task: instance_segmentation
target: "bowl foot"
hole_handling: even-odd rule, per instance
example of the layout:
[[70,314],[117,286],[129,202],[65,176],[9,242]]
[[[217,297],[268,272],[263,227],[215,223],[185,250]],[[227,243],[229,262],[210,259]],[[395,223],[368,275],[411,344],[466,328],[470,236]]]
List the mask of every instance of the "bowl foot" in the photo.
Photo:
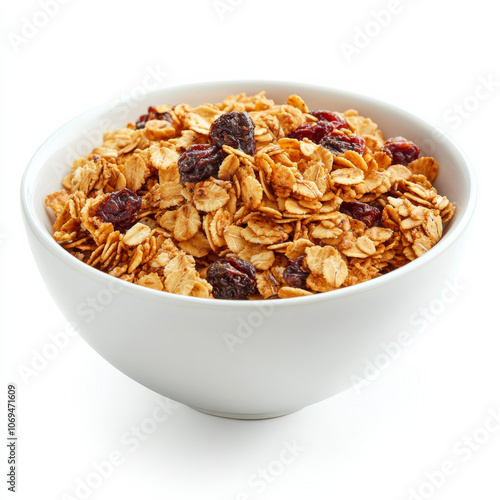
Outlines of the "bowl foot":
[[193,409],[202,413],[214,416],[231,419],[246,420],[260,420],[267,419],[276,418],[294,413],[300,410],[294,410],[282,412],[269,413],[255,414],[235,413],[225,412],[221,412],[200,408],[192,406]]

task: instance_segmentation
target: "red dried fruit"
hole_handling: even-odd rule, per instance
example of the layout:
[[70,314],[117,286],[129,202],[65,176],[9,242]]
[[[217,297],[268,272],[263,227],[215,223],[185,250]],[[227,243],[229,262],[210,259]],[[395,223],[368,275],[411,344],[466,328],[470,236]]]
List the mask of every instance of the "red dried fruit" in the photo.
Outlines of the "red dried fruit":
[[194,144],[181,155],[178,161],[178,166],[181,182],[198,182],[209,179],[211,177],[217,178],[219,168],[224,158],[224,153],[217,146],[206,144]]
[[148,113],[140,116],[136,123],[136,129],[140,129],[144,128],[147,121],[155,119],[156,120],[166,120],[173,124],[173,120],[169,112],[162,113],[158,113],[155,107],[151,106],[148,109]]
[[322,139],[330,134],[335,130],[335,125],[328,121],[322,120],[315,123],[310,123],[308,122],[301,125],[287,136],[293,139],[302,140],[306,138],[315,143],[319,144]]
[[343,213],[348,215],[353,218],[361,221],[368,227],[372,227],[380,222],[381,218],[382,211],[378,207],[362,202],[356,202],[343,202],[340,207],[339,211]]
[[214,297],[218,299],[237,300],[241,300],[258,293],[254,266],[250,263],[234,257],[226,257],[228,258],[218,260],[211,264],[207,271],[207,281],[212,285]]
[[135,192],[127,188],[117,191],[115,191],[102,200],[97,209],[97,216],[104,222],[111,222],[115,230],[122,232],[128,230],[134,224],[136,215],[141,207],[142,201],[141,197]]
[[232,111],[222,115],[213,122],[210,128],[210,137],[213,143],[221,149],[223,145],[227,145],[233,148],[238,149],[249,155],[255,155],[255,149],[254,124],[250,116],[247,112],[242,112]]
[[315,110],[308,113],[316,117],[320,121],[326,121],[332,124],[335,129],[345,128],[349,128],[347,120],[342,116],[337,113],[327,110]]
[[348,136],[347,134],[339,133],[341,134],[336,134],[326,137],[320,141],[320,145],[331,151],[335,155],[339,155],[344,153],[349,150],[355,151],[361,155],[363,154],[365,147],[365,138],[358,136]]
[[306,288],[306,281],[309,273],[302,268],[303,264],[304,256],[301,256],[295,260],[288,260],[285,269],[283,273],[283,279],[289,286],[302,289]]
[[414,143],[402,137],[398,136],[387,140],[381,150],[389,155],[392,160],[392,164],[398,164],[406,166],[413,161],[417,159],[420,153],[419,147]]

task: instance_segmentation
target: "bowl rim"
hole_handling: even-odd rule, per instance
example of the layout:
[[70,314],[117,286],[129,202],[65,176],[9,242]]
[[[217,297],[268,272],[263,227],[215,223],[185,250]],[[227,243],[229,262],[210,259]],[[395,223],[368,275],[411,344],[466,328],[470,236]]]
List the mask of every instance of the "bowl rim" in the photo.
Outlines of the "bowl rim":
[[308,92],[331,93],[401,114],[418,125],[439,132],[440,141],[454,148],[464,161],[469,186],[468,199],[460,219],[435,246],[418,258],[393,271],[365,282],[327,292],[323,292],[308,296],[283,299],[277,299],[234,301],[223,299],[210,299],[186,296],[155,290],[122,280],[90,266],[80,261],[57,244],[37,217],[31,195],[32,188],[46,162],[42,162],[38,159],[57,137],[74,123],[85,118],[104,113],[119,105],[130,101],[131,97],[122,97],[104,102],[78,115],[57,128],[37,149],[23,172],[20,189],[21,201],[21,210],[26,227],[49,252],[78,273],[85,275],[106,287],[113,289],[120,282],[119,291],[156,301],[176,303],[189,306],[229,307],[254,308],[260,305],[272,303],[275,308],[305,306],[311,303],[345,299],[351,296],[366,293],[387,286],[394,281],[399,281],[407,275],[418,271],[455,244],[470,224],[477,204],[477,178],[470,160],[453,138],[433,124],[419,115],[382,100],[348,90],[303,82],[255,79],[234,79],[230,80],[201,81],[182,85],[169,85],[151,90],[145,95],[202,89],[213,91],[227,89],[226,95],[230,95],[231,86],[254,86],[259,85],[266,91],[281,91],[288,87],[295,89],[300,96],[300,89]]

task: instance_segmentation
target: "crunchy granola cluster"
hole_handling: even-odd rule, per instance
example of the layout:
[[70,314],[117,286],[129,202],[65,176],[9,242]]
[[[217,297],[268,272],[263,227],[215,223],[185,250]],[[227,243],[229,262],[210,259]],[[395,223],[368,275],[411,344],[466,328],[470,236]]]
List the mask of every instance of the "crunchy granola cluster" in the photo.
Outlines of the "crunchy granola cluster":
[[[300,96],[290,95],[286,104],[276,104],[262,92],[256,95],[231,95],[218,104],[206,104],[193,108],[186,104],[155,106],[135,124],[104,134],[103,143],[90,154],[75,161],[70,174],[63,181],[63,189],[47,196],[46,205],[54,211],[53,238],[80,261],[127,281],[158,290],[195,297],[216,298],[208,269],[218,261],[217,276],[224,284],[224,270],[231,269],[229,284],[252,278],[250,298],[289,298],[325,292],[367,281],[407,264],[427,251],[441,239],[443,224],[453,216],[454,206],[432,186],[439,168],[432,157],[419,157],[406,165],[395,163],[380,129],[373,121],[351,110],[336,114],[337,124],[325,126],[327,138],[313,143],[307,136],[297,140],[297,129],[317,133],[318,113],[310,112]],[[238,111],[237,120],[246,120],[253,135],[250,154],[224,143],[225,129],[219,125],[217,146],[211,138],[211,124],[223,115]],[[208,177],[196,182],[182,182],[178,162],[185,151],[202,156],[186,163],[190,176],[204,161],[209,163]]]

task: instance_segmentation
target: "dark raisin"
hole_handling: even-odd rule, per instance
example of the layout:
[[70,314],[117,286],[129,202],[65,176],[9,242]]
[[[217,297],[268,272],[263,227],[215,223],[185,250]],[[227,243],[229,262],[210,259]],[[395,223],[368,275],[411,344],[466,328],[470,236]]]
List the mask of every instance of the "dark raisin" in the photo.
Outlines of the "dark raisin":
[[181,182],[197,182],[209,179],[211,177],[217,178],[219,168],[224,158],[224,153],[217,146],[206,144],[194,144],[181,155],[178,161],[178,166]]
[[256,278],[256,272],[255,268],[251,263],[238,258],[232,257],[226,257],[226,260],[234,267],[239,271],[242,272],[248,276],[253,280],[257,279]]
[[210,128],[210,137],[213,143],[221,149],[223,145],[227,145],[233,148],[238,149],[249,155],[255,155],[255,149],[254,124],[250,116],[247,112],[242,112],[232,111],[222,115],[213,122]]
[[390,156],[393,164],[398,164],[406,166],[413,161],[417,159],[420,153],[420,149],[416,144],[402,137],[396,137],[388,140],[386,142],[381,150]]
[[339,211],[348,215],[355,219],[362,221],[367,227],[372,227],[380,222],[382,213],[381,209],[375,206],[362,202],[356,202],[343,202],[340,207]]
[[335,129],[346,128],[350,128],[345,118],[337,113],[327,110],[315,110],[308,113],[315,117],[319,120],[326,121],[332,124]]
[[310,123],[308,122],[301,125],[287,136],[294,139],[301,140],[306,138],[315,143],[319,144],[322,139],[330,134],[335,130],[335,126],[330,121],[321,120],[315,123]]
[[241,300],[258,293],[256,282],[255,269],[253,265],[240,259],[232,257],[218,260],[211,264],[207,271],[207,281],[212,285],[214,297],[218,299]]
[[320,145],[331,151],[335,155],[339,155],[344,153],[349,150],[352,150],[362,155],[364,151],[365,147],[365,141],[363,137],[357,136],[349,136],[346,134],[336,134],[326,137],[320,141]]
[[306,281],[309,273],[303,269],[303,264],[304,256],[300,256],[297,260],[288,260],[285,269],[283,273],[283,278],[287,285],[297,288],[306,288]]
[[151,106],[148,109],[148,113],[140,116],[136,123],[136,129],[140,129],[144,128],[147,121],[155,119],[156,120],[164,120],[173,123],[173,120],[169,112],[162,113],[158,113],[155,107]]
[[119,191],[115,191],[102,200],[97,209],[97,216],[104,222],[111,222],[115,230],[123,232],[127,230],[134,224],[136,215],[141,207],[142,201],[141,197],[135,192],[126,188]]

